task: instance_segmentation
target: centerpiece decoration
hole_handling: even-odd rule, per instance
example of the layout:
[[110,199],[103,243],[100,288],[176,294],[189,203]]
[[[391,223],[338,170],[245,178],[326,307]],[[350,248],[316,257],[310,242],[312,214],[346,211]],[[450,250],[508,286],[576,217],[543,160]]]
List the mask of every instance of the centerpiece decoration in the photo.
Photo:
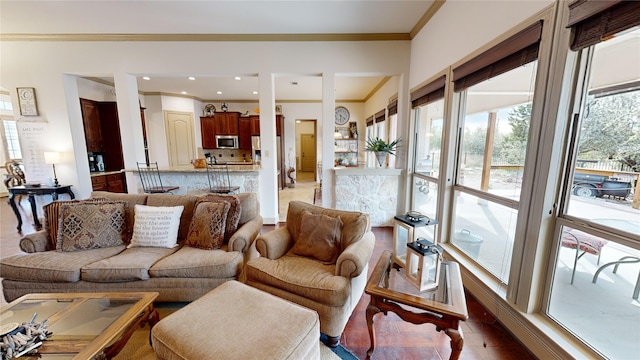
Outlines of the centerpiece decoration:
[[400,143],[401,139],[396,139],[390,142],[387,142],[380,138],[377,137],[373,138],[367,138],[365,150],[374,152],[379,165],[382,167],[385,162],[388,155],[394,155],[395,157],[395,152]]

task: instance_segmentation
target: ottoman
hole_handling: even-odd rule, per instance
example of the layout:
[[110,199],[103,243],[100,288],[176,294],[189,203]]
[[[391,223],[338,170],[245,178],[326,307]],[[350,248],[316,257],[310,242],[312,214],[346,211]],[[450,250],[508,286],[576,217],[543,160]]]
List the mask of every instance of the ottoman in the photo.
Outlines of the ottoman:
[[319,317],[316,312],[236,281],[228,281],[172,314],[161,320],[152,328],[152,346],[158,359],[170,360],[175,359],[220,359],[320,359],[320,344]]

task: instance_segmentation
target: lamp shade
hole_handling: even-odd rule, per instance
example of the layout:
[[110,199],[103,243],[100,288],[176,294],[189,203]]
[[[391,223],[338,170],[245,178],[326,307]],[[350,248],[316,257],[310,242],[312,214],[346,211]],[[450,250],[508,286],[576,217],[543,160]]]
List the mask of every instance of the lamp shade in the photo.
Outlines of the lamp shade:
[[46,165],[47,164],[53,164],[60,163],[60,153],[58,152],[44,152],[44,157]]

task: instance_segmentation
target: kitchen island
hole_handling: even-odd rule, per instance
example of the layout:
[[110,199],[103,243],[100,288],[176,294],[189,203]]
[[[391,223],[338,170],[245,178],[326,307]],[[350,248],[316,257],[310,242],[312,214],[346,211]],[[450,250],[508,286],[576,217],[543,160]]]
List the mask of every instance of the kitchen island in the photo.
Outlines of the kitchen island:
[[[198,195],[208,193],[209,189],[209,182],[207,176],[207,170],[204,168],[195,168],[192,166],[182,166],[184,167],[160,168],[159,171],[163,185],[172,185],[179,186],[178,190],[172,192],[173,194],[184,195],[188,194],[193,195]],[[259,193],[259,177],[261,165],[243,164],[241,165],[229,165],[229,170],[230,184],[233,186],[240,186],[239,193],[248,192]],[[137,169],[126,169],[125,172],[130,173],[134,176],[128,178],[135,181],[136,187],[132,187],[131,192],[138,193],[143,193],[142,185],[139,178]]]

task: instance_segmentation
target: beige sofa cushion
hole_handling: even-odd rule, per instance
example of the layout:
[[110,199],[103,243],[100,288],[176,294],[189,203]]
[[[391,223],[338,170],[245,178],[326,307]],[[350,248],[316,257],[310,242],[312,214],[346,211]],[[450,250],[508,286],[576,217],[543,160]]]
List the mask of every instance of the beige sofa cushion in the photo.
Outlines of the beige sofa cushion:
[[85,281],[96,282],[117,282],[141,280],[146,280],[150,278],[149,273],[151,266],[161,259],[172,254],[178,250],[177,248],[134,247],[127,249],[116,255],[84,266],[81,270],[81,279]]
[[336,264],[328,265],[311,258],[296,256],[290,252],[279,259],[273,260],[261,257],[253,259],[247,263],[246,268],[247,280],[260,283],[290,292],[329,306],[343,306],[350,296],[350,278],[334,275]]
[[127,204],[125,212],[126,212],[126,221],[127,225],[126,236],[126,243],[128,244],[130,240],[133,231],[134,217],[134,211],[135,205],[146,205],[147,199],[147,194],[133,194],[117,193],[102,191],[95,191],[91,193],[91,199],[97,198],[100,199],[108,199],[112,201],[122,201]]
[[178,244],[183,245],[186,239],[194,209],[197,196],[189,195],[156,194],[148,194],[147,199],[147,206],[184,206],[182,214],[180,218],[180,224],[178,234]]
[[341,251],[351,244],[359,240],[371,228],[368,214],[358,212],[330,209],[321,207],[298,201],[291,201],[289,204],[286,223],[290,233],[294,240],[297,241],[300,233],[300,219],[304,210],[306,210],[313,214],[323,214],[335,218],[340,217],[343,223],[343,227],[341,245]]
[[39,282],[76,282],[80,280],[80,273],[82,268],[89,264],[115,255],[121,252],[125,249],[125,245],[119,246],[73,252],[67,252],[49,251],[25,254],[20,254],[3,258],[0,261],[2,265],[2,277],[6,279]]
[[258,198],[256,193],[242,193],[234,195],[240,200],[240,206],[242,210],[238,226],[240,227],[249,221],[256,217],[260,215],[260,210]]
[[238,276],[241,272],[244,258],[242,253],[233,251],[227,253],[226,249],[214,250],[205,250],[184,246],[174,254],[159,261],[150,268],[149,273],[153,277],[199,278],[233,278]]

